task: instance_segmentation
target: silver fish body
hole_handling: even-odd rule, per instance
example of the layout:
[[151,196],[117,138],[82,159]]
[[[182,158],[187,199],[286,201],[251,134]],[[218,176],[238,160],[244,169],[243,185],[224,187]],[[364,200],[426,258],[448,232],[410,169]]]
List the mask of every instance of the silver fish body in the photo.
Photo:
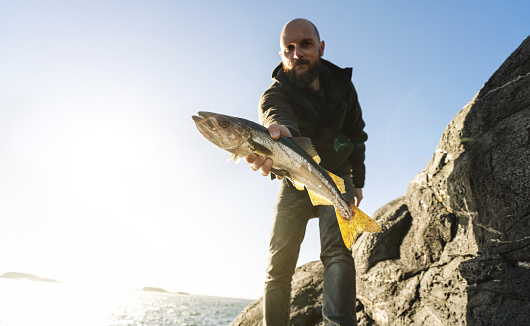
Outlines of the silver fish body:
[[345,192],[343,180],[327,171],[318,164],[320,160],[309,139],[301,137],[288,138],[281,136],[276,140],[272,139],[267,129],[261,125],[245,119],[209,112],[199,112],[197,116],[192,117],[198,129],[203,136],[218,147],[231,153],[236,161],[241,157],[254,153],[267,156],[272,159],[273,163],[271,171],[277,175],[288,178],[298,190],[306,188],[314,205],[331,205],[335,207],[339,224],[345,244],[349,249],[353,243],[356,237],[363,231],[375,232],[380,230],[379,226],[358,208],[344,199],[341,193]]

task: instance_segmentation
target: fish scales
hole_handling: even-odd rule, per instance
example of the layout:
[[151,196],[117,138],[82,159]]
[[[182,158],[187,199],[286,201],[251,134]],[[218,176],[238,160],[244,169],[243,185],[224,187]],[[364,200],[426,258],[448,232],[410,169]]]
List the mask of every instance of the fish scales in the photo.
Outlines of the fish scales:
[[[272,139],[269,134],[261,131],[255,138],[260,141],[264,147],[271,149],[272,155],[270,156],[273,161],[273,167],[281,170],[285,170],[289,172],[289,178],[294,180],[304,185],[323,197],[332,199],[332,203],[336,206],[341,207],[345,216],[349,216],[349,210],[340,204],[339,197],[341,198],[340,193],[335,184],[324,169],[319,166],[316,168],[317,163],[312,159],[308,157],[307,153],[293,151],[291,147],[283,143]],[[292,171],[298,171],[294,174]]]

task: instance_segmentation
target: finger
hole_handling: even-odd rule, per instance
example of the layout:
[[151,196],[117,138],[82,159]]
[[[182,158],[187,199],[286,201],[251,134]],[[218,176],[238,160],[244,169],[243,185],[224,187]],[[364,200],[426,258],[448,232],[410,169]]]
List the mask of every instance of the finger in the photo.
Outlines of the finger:
[[270,158],[267,158],[264,162],[261,168],[261,173],[264,177],[265,176],[269,175],[273,162],[272,161]]
[[292,137],[292,135],[290,131],[287,127],[283,126],[279,126],[279,129],[281,136],[288,137]]
[[281,135],[280,130],[280,126],[276,124],[273,124],[268,127],[268,130],[270,134],[273,139],[278,139],[280,136]]
[[266,158],[266,157],[261,155],[257,155],[257,157],[255,161],[251,164],[251,169],[255,171],[256,171],[261,168]]
[[254,153],[252,154],[250,154],[245,157],[246,162],[250,164],[254,162],[258,156],[258,154]]

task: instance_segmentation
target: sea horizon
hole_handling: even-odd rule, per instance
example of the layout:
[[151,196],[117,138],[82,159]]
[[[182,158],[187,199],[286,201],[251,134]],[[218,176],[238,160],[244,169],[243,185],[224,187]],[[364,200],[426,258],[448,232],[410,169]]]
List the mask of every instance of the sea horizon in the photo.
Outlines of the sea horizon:
[[109,283],[104,284],[97,282],[71,281],[65,281],[49,278],[42,277],[34,274],[18,272],[6,272],[0,276],[0,280],[28,281],[29,282],[63,284],[69,286],[81,288],[91,287],[95,287],[100,290],[107,289],[110,291],[120,291],[124,290],[137,291],[142,291],[166,293],[184,295],[208,296],[213,297],[238,299],[247,300],[256,300],[260,298],[252,298],[241,296],[227,295],[203,293],[195,293],[182,290],[174,291],[176,290],[168,290],[167,288],[158,285],[148,284],[141,286],[133,286],[117,285]]

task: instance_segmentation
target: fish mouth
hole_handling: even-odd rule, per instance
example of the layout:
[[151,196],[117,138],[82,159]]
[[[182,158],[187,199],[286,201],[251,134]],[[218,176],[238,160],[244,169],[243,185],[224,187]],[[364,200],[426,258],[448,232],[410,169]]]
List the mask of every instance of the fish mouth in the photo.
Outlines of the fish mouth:
[[207,112],[202,112],[202,111],[197,113],[197,115],[193,115],[192,118],[199,132],[206,138],[210,140],[211,138],[209,131],[216,131],[217,129],[210,119],[210,118],[214,117],[214,114]]
[[197,115],[193,115],[192,118],[196,124],[197,125],[206,125],[209,129],[213,131],[217,130],[217,129],[214,124],[209,120],[214,117],[216,116],[212,113],[206,112],[202,112],[202,111],[197,113]]
[[201,117],[196,115],[193,115],[192,118],[195,123],[200,123],[205,119]]

